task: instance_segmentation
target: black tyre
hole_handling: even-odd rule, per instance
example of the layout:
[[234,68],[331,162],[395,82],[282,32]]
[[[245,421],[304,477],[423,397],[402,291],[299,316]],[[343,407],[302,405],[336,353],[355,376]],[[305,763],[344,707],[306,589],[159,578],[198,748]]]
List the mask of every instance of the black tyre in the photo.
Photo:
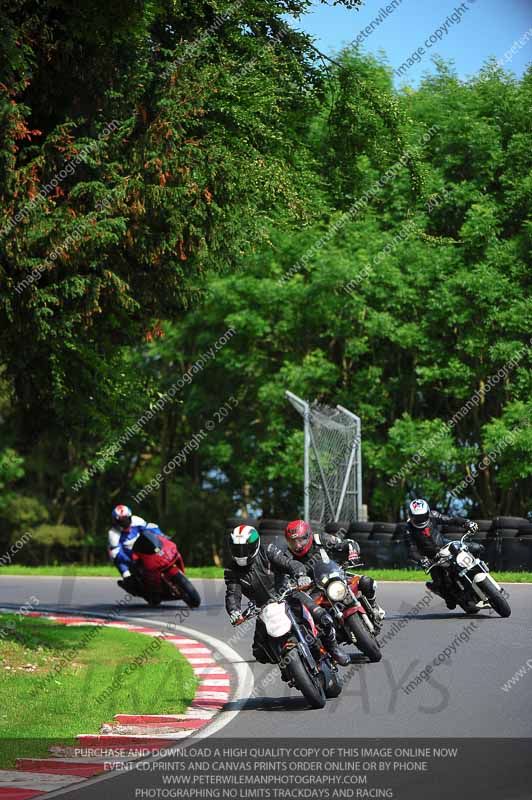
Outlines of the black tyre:
[[349,637],[362,653],[368,657],[370,661],[375,663],[381,660],[382,656],[378,643],[366,627],[358,613],[350,615],[345,622]]
[[172,579],[174,582],[180,593],[182,598],[189,608],[198,608],[201,603],[201,598],[198,592],[188,578],[182,573],[178,573]]
[[360,532],[355,532],[348,534],[348,538],[350,538],[358,542],[367,542],[373,534],[370,532],[358,531]]
[[493,608],[499,616],[506,618],[511,615],[511,608],[509,604],[502,594],[490,581],[486,579],[481,583],[481,588]]
[[493,528],[500,529],[511,529],[515,528],[517,529],[529,523],[526,518],[518,517],[508,517],[502,516],[500,517],[495,517],[493,520]]
[[486,532],[490,530],[492,526],[492,520],[478,519],[474,519],[476,520],[473,520],[478,526],[479,531],[484,532]]
[[494,531],[494,534],[500,539],[515,539],[519,534],[519,530],[516,528],[499,528]]
[[403,540],[405,536],[406,532],[406,523],[402,522],[398,523],[397,523],[394,536],[394,539],[399,540]]
[[360,522],[356,521],[351,523],[348,529],[348,536],[352,538],[356,538],[355,534],[364,533],[371,533],[373,529],[373,523],[369,522]]
[[373,533],[383,533],[392,534],[392,535],[396,533],[397,525],[396,523],[376,522],[373,525]]
[[296,647],[292,647],[286,668],[286,672],[294,682],[296,688],[301,692],[312,708],[319,709],[323,708],[326,703],[326,695],[321,680],[313,678],[307,671],[301,659],[301,657]]
[[324,529],[326,533],[334,535],[346,535],[350,526],[349,521],[339,521],[335,522],[327,522]]
[[284,551],[287,547],[287,542],[284,536],[278,531],[260,531],[261,544],[266,548],[271,544],[273,544],[280,549]]
[[264,530],[273,531],[284,533],[284,531],[289,521],[290,520],[286,520],[272,519],[266,518],[261,520],[258,524],[258,529],[260,533]]

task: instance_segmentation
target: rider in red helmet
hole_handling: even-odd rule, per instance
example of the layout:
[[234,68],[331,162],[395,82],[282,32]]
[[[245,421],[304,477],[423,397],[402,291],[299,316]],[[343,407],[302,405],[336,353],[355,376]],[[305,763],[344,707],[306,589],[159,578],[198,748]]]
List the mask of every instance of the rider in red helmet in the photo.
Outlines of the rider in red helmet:
[[[285,530],[285,537],[290,551],[294,558],[308,567],[308,573],[311,574],[312,563],[321,558],[320,550],[325,550],[326,554],[334,560],[343,561],[357,561],[360,557],[360,549],[358,543],[351,539],[345,539],[325,533],[315,537],[309,524],[303,520],[298,519],[289,523]],[[382,620],[386,612],[377,604],[376,597],[377,582],[368,576],[361,576],[359,582],[360,591],[364,594],[372,607],[376,616]]]
[[[322,634],[323,644],[341,666],[346,666],[350,661],[350,656],[342,651],[337,643],[335,626],[332,618],[326,610],[315,603],[308,593],[300,592],[299,599],[306,607],[313,617]],[[287,525],[285,532],[289,551],[293,558],[307,568],[310,557],[307,557],[313,548],[314,538],[310,526],[304,520],[295,520]]]
[[285,537],[287,541],[289,550],[296,557],[301,558],[309,552],[314,542],[313,535],[310,525],[306,522],[302,520],[294,520],[287,525],[285,529]]

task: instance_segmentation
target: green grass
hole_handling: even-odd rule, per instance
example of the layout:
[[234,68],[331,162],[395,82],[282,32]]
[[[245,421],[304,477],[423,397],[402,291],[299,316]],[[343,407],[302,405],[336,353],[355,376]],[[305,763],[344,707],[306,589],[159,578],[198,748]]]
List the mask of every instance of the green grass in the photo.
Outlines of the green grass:
[[[430,580],[423,570],[393,569],[376,569],[368,568],[367,572],[372,578],[382,581],[415,581],[424,582]],[[502,582],[510,582],[527,583],[532,582],[532,573],[528,572],[497,572],[495,571],[491,573],[495,580]],[[361,572],[365,572],[364,567]]]
[[[62,565],[43,567],[11,566],[0,567],[0,574],[27,576],[31,575],[85,577],[108,577],[119,578],[118,574],[114,566],[94,566]],[[427,581],[427,576],[421,570],[362,568],[362,572],[366,572],[377,580],[386,581]],[[187,568],[186,573],[191,579],[223,578],[223,568],[214,566],[205,567],[193,567]],[[532,582],[532,572],[492,572],[493,576],[499,581],[526,583]]]
[[[197,680],[190,665],[174,646],[161,640],[132,632],[106,627],[63,625],[44,619],[0,614],[0,767],[12,767],[16,757],[47,756],[50,744],[73,744],[78,733],[97,733],[102,723],[112,721],[115,713],[182,713],[194,697]],[[102,693],[111,686],[113,691],[103,698]]]
[[[12,565],[0,567],[0,574],[27,576],[34,576],[89,577],[112,577],[117,579],[120,577],[115,567],[110,565],[90,566],[74,565],[34,566]],[[223,569],[215,566],[208,566],[204,567],[191,567],[186,569],[186,573],[191,579],[198,578],[214,578],[223,577]]]

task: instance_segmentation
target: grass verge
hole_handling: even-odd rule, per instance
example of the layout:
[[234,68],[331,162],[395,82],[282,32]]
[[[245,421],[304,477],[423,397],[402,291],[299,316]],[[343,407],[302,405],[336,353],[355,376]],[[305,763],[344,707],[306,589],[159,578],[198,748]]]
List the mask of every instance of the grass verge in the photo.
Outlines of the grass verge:
[[17,757],[49,756],[48,749],[51,744],[73,744],[78,733],[97,733],[102,723],[112,721],[115,713],[183,713],[194,697],[197,680],[190,665],[175,647],[160,639],[104,626],[75,626],[58,624],[46,619],[3,614],[0,621],[0,768],[12,767]]
[[[388,569],[370,569],[367,570],[373,579],[384,581],[411,581],[426,582],[430,578],[421,570],[396,569],[398,570]],[[528,572],[494,572],[489,573],[499,582],[505,582],[528,583],[532,582],[532,573]],[[365,571],[363,567],[361,571]]]
[[[111,566],[94,566],[62,565],[43,567],[12,566],[0,567],[0,574],[28,576],[89,577],[119,577],[115,568]],[[377,580],[386,581],[426,581],[427,577],[423,571],[411,569],[383,569],[362,567],[362,572],[366,572]],[[202,579],[223,578],[223,568],[214,566],[194,567],[187,568],[186,575],[192,579]],[[496,580],[504,582],[532,583],[532,572],[492,572],[493,576]]]
[[[0,576],[3,574],[9,575],[32,576],[89,577],[111,577],[117,579],[120,577],[115,567],[110,565],[90,566],[86,566],[71,564],[66,565],[40,566],[9,565],[0,567]],[[215,566],[209,566],[205,567],[191,567],[186,569],[186,575],[192,579],[197,578],[216,578],[223,577],[223,569]]]

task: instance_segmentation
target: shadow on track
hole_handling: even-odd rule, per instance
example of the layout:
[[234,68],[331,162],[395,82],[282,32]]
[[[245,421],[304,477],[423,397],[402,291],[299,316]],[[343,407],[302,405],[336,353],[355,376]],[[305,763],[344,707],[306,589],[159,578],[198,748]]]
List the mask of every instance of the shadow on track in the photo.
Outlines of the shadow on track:
[[[450,611],[434,612],[429,614],[409,615],[394,615],[386,618],[385,623],[397,620],[414,621],[452,620],[471,619],[497,619],[498,617],[491,614],[481,613],[466,614],[466,613],[460,610],[458,611]],[[385,628],[383,628],[383,632],[386,633]]]
[[308,711],[309,705],[307,701],[301,696],[286,696],[282,697],[260,697],[238,700],[227,703],[224,707],[224,711],[258,711],[256,710],[275,712],[281,712]]

